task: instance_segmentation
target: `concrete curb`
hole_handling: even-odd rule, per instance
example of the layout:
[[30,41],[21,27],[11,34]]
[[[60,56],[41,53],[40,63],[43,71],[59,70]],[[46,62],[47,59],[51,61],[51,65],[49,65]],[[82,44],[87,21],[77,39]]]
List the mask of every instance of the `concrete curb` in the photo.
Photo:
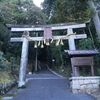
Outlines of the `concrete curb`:
[[48,67],[48,70],[57,76],[61,78],[65,78],[65,79],[67,78],[57,73]]

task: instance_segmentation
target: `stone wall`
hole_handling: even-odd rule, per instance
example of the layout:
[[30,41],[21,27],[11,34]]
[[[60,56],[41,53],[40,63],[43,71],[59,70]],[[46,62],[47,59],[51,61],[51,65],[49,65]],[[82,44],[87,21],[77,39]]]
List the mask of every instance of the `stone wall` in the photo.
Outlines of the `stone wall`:
[[84,92],[91,94],[92,93],[98,91],[98,90],[100,87],[100,77],[96,76],[92,77],[71,77],[70,80],[70,85],[73,93]]
[[[8,82],[0,83],[0,95],[4,95],[5,94],[15,86],[16,86],[17,82],[15,80],[13,81]],[[0,98],[0,100],[1,100],[1,99]]]

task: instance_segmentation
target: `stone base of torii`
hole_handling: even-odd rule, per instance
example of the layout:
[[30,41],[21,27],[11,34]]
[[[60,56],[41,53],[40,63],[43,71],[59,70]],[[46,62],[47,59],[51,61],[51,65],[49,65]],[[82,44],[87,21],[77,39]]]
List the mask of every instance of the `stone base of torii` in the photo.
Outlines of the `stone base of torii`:
[[30,37],[28,33],[32,31],[32,32],[35,31],[35,32],[44,31],[44,28],[48,27],[46,28],[50,27],[52,31],[59,30],[67,30],[67,34],[66,35],[56,36],[52,36],[52,39],[55,40],[60,40],[58,39],[64,40],[68,40],[69,48],[69,50],[76,50],[75,44],[75,40],[85,38],[87,38],[87,35],[85,34],[75,34],[73,31],[73,29],[85,28],[86,26],[86,24],[84,23],[82,24],[57,24],[53,25],[55,24],[52,25],[32,26],[31,27],[29,26],[12,25],[8,25],[6,26],[10,27],[12,32],[23,32],[21,33],[25,32],[24,33],[22,37],[17,37],[17,38],[15,37],[11,38],[11,42],[22,42],[22,49],[21,58],[20,67],[19,76],[18,87],[22,87],[25,86],[26,80],[25,75],[26,77],[26,70],[28,59],[28,49],[29,41],[44,41],[44,36],[42,37]]

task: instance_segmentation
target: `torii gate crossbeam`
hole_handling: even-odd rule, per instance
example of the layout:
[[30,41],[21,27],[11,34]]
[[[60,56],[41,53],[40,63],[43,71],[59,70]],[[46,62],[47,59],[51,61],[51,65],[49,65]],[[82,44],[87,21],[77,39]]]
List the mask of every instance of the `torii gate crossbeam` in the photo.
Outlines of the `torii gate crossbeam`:
[[87,26],[86,25],[85,23],[80,24],[82,23],[68,23],[70,24],[66,23],[61,23],[63,24],[58,24],[44,25],[15,25],[7,24],[7,27],[11,28],[12,33],[13,32],[17,32],[30,31],[28,32],[33,31],[43,31],[44,29],[44,27],[51,27],[52,31],[59,30],[65,30],[70,28],[71,29],[83,28]]

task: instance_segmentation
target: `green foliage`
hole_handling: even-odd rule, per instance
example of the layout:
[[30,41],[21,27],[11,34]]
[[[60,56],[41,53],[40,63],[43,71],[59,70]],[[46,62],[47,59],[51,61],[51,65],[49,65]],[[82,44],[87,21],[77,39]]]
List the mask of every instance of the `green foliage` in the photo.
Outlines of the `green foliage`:
[[100,68],[98,66],[96,69],[97,74],[96,72],[96,75],[100,76]]
[[3,52],[0,51],[0,70],[4,69],[8,69],[10,65],[10,63],[4,56]]
[[71,73],[71,67],[68,65],[63,67],[59,66],[54,66],[52,69],[56,71],[58,73],[66,77],[70,77]]
[[44,8],[43,11],[47,14],[49,19],[50,19],[49,21],[53,23],[66,22],[79,21],[77,22],[83,21],[87,21],[89,19],[90,15],[90,11],[88,7],[86,2],[81,0],[76,0],[78,1],[74,0],[75,1],[71,0],[70,1],[69,3],[69,0],[44,0],[43,7]]
[[[3,78],[0,78],[2,81],[3,79],[4,78],[4,80],[9,80],[9,78],[13,77],[11,75],[13,75],[15,79],[18,75],[18,62],[19,62],[16,58],[12,57],[11,56],[9,61],[6,56],[8,55],[5,56],[3,52],[0,51],[0,76],[2,76]],[[4,73],[7,71],[8,73]],[[8,75],[6,74],[10,74]],[[1,75],[1,74],[2,74],[3,75]],[[7,79],[7,77],[8,77],[8,78]]]
[[0,71],[0,83],[9,82],[14,78],[11,76],[9,71]]
[[82,49],[83,50],[88,49],[86,50],[92,49],[96,49],[94,48],[93,48],[93,44],[91,43],[93,43],[91,39],[92,38],[88,38],[86,39],[82,39],[78,41],[78,49]]
[[1,21],[3,21],[5,23],[21,24],[37,24],[37,22],[41,24],[45,23],[45,16],[38,7],[37,7],[33,4],[32,0],[27,0],[29,1],[25,0],[13,0],[15,1],[11,0],[5,0],[7,1],[2,1],[0,4],[0,17]]
[[55,7],[55,1],[57,0],[44,0],[43,5],[42,3],[44,14],[45,12],[47,16],[50,17],[50,16],[53,12]]

